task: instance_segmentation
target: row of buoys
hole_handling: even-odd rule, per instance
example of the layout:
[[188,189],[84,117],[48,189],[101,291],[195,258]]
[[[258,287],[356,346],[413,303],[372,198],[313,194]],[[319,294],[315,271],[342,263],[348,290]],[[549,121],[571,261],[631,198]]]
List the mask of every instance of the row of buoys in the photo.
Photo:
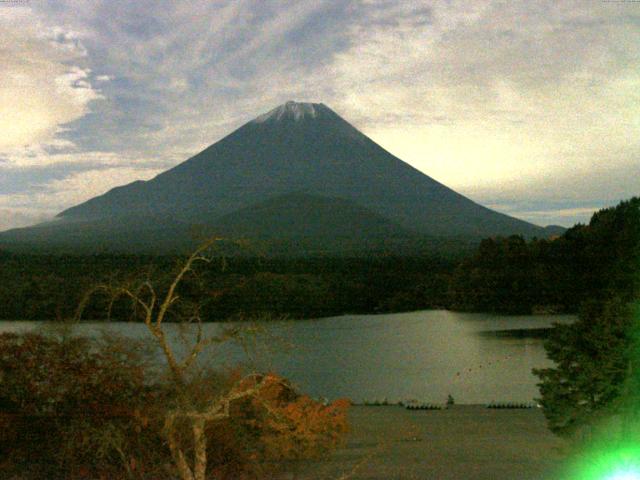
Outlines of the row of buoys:
[[363,400],[361,404],[359,405],[366,406],[387,406],[398,405],[402,403],[400,402],[392,402],[385,398],[381,400],[377,399],[373,400]]
[[391,401],[385,398],[381,400],[364,400],[360,403],[353,403],[353,405],[370,406],[399,406],[414,410],[418,409],[423,410],[438,410],[447,408],[446,404],[419,402],[417,400],[397,401]]
[[535,404],[528,402],[494,402],[487,404],[486,408],[495,409],[529,409],[534,408]]
[[[372,406],[401,406],[409,410],[442,410],[447,409],[454,405],[453,399],[452,399],[446,403],[440,403],[420,402],[416,400],[398,401],[396,402],[385,399],[379,400],[364,400],[360,403],[353,403],[353,405]],[[530,409],[536,407],[537,404],[529,402],[492,402],[484,406],[490,409]]]
[[447,404],[429,403],[425,403],[411,402],[405,404],[405,408],[409,410],[443,410],[448,408]]

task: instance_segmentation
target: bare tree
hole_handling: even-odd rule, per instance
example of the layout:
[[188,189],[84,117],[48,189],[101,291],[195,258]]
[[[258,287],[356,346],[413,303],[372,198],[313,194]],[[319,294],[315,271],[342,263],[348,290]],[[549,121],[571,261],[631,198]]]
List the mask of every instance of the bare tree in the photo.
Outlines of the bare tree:
[[[174,465],[182,480],[205,480],[207,472],[207,437],[204,431],[209,424],[227,419],[230,415],[230,408],[233,403],[249,397],[255,398],[266,386],[285,381],[270,375],[250,374],[236,381],[229,389],[214,396],[196,401],[190,397],[190,374],[198,357],[207,347],[240,338],[247,333],[254,333],[257,329],[252,325],[241,326],[232,325],[216,335],[206,336],[203,330],[202,319],[198,308],[193,308],[187,316],[177,320],[195,326],[195,337],[183,355],[178,355],[169,340],[165,327],[165,322],[170,311],[179,302],[178,287],[198,262],[210,263],[213,259],[212,250],[219,239],[213,238],[204,243],[193,252],[180,267],[164,293],[159,293],[149,278],[129,285],[98,285],[89,291],[79,306],[76,316],[78,322],[93,295],[99,292],[107,293],[109,300],[109,317],[114,303],[122,297],[130,299],[135,313],[141,317],[148,330],[161,349],[168,366],[172,379],[181,400],[165,411],[163,433],[167,441]],[[191,433],[191,440],[185,440],[182,433],[186,424]],[[270,407],[265,403],[265,409]]]

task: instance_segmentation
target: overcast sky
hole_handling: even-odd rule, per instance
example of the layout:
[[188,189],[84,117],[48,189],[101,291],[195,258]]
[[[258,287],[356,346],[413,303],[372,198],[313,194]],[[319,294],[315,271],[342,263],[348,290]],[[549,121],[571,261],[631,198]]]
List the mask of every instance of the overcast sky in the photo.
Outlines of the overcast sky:
[[252,118],[290,99],[325,103],[383,147],[430,176],[482,204],[541,225],[585,222],[594,210],[640,193],[640,2],[629,0],[473,1],[316,0],[288,1],[238,0],[231,1],[3,0],[0,4],[0,230],[35,223],[120,184],[151,177],[202,150]]

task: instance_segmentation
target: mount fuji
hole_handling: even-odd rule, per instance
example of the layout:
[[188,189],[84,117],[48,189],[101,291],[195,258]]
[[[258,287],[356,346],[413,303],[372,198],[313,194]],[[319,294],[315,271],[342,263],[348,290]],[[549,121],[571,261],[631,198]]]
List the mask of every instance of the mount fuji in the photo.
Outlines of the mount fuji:
[[290,101],[254,119],[194,156],[148,181],[137,181],[114,189],[61,212],[54,221],[30,227],[0,233],[0,246],[23,245],[69,249],[131,251],[179,250],[192,244],[189,232],[196,226],[225,237],[338,245],[337,240],[345,240],[351,249],[383,242],[415,241],[420,238],[479,238],[500,235],[549,236],[543,228],[483,207],[410,166],[381,147],[323,104]]

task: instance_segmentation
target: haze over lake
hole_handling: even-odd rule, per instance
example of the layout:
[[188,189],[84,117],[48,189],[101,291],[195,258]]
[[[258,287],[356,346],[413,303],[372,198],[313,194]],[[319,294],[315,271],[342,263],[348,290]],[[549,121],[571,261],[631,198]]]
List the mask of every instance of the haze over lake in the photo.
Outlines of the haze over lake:
[[[543,347],[543,339],[524,334],[508,335],[505,331],[519,332],[549,327],[555,322],[564,323],[575,320],[572,315],[516,316],[459,313],[432,310],[395,314],[371,315],[350,315],[322,319],[272,323],[268,325],[269,337],[259,341],[252,357],[260,369],[275,370],[291,380],[304,392],[329,398],[348,397],[354,401],[387,399],[391,401],[414,399],[421,401],[443,403],[450,393],[457,403],[530,402],[538,396],[537,381],[530,369],[551,366]],[[94,335],[103,329],[135,338],[146,338],[150,335],[143,324],[114,322],[110,323],[84,323],[76,327],[76,333]],[[209,361],[232,365],[244,357],[240,348],[227,346],[210,352]],[[14,331],[40,328],[41,322],[0,322],[0,331]],[[218,332],[222,324],[205,324],[205,332],[212,333]],[[178,345],[177,325],[168,323],[167,328],[174,336],[173,341]],[[291,346],[286,353],[282,352],[281,341]]]

